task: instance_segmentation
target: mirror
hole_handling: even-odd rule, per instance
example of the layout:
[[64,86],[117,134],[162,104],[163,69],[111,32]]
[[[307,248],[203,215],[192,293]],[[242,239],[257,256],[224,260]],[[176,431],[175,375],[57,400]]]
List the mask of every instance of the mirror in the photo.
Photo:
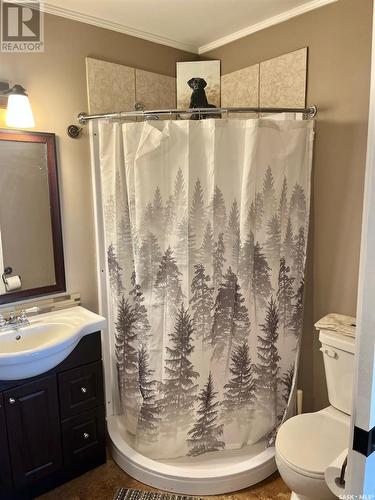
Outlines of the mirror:
[[7,303],[37,296],[65,291],[65,278],[57,172],[55,140],[55,135],[48,133],[20,132],[1,130],[0,135],[0,304]]

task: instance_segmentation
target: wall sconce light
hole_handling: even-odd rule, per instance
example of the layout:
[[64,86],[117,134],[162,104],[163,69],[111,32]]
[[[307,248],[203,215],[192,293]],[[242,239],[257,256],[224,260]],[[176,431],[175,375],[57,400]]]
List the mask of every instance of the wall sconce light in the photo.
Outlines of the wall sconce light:
[[31,128],[35,127],[35,123],[30,103],[26,91],[22,86],[17,84],[10,88],[8,83],[0,82],[0,96],[4,96],[7,97],[7,102],[6,125],[10,127],[19,128]]

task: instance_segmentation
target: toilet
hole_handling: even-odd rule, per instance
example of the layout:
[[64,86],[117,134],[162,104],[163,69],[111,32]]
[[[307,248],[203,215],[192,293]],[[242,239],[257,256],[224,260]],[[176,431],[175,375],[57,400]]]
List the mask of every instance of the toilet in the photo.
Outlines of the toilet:
[[275,443],[276,461],[280,474],[285,482],[292,491],[291,500],[330,500],[338,497],[331,492],[325,480],[325,472],[335,459],[348,448],[354,367],[355,329],[355,318],[334,314],[329,314],[316,323],[315,327],[319,330],[320,350],[323,355],[330,406],[314,413],[308,413],[295,416],[282,424],[278,432]]

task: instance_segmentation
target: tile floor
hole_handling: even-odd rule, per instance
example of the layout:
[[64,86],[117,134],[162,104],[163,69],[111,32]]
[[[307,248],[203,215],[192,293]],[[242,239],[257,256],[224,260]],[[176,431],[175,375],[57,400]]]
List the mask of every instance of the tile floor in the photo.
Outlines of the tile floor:
[[[112,500],[116,492],[119,487],[129,487],[152,491],[153,489],[138,482],[129,476],[118,467],[109,456],[107,463],[64,485],[44,495],[38,497],[38,500]],[[277,473],[275,473],[263,482],[245,490],[238,492],[226,495],[207,497],[208,499],[213,500],[225,499],[228,500],[243,500],[247,499],[262,500],[290,500],[290,491]]]

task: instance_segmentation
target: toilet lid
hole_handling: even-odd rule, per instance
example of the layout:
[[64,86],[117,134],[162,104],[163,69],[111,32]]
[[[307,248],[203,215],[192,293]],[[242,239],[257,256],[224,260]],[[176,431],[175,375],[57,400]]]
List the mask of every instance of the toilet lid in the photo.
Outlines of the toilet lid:
[[324,475],[325,471],[330,464],[344,449],[348,447],[349,435],[349,419],[341,419],[326,413],[317,412],[317,413],[302,414],[294,417],[287,421],[280,427],[275,444],[276,452],[290,467],[302,474],[315,476]]

